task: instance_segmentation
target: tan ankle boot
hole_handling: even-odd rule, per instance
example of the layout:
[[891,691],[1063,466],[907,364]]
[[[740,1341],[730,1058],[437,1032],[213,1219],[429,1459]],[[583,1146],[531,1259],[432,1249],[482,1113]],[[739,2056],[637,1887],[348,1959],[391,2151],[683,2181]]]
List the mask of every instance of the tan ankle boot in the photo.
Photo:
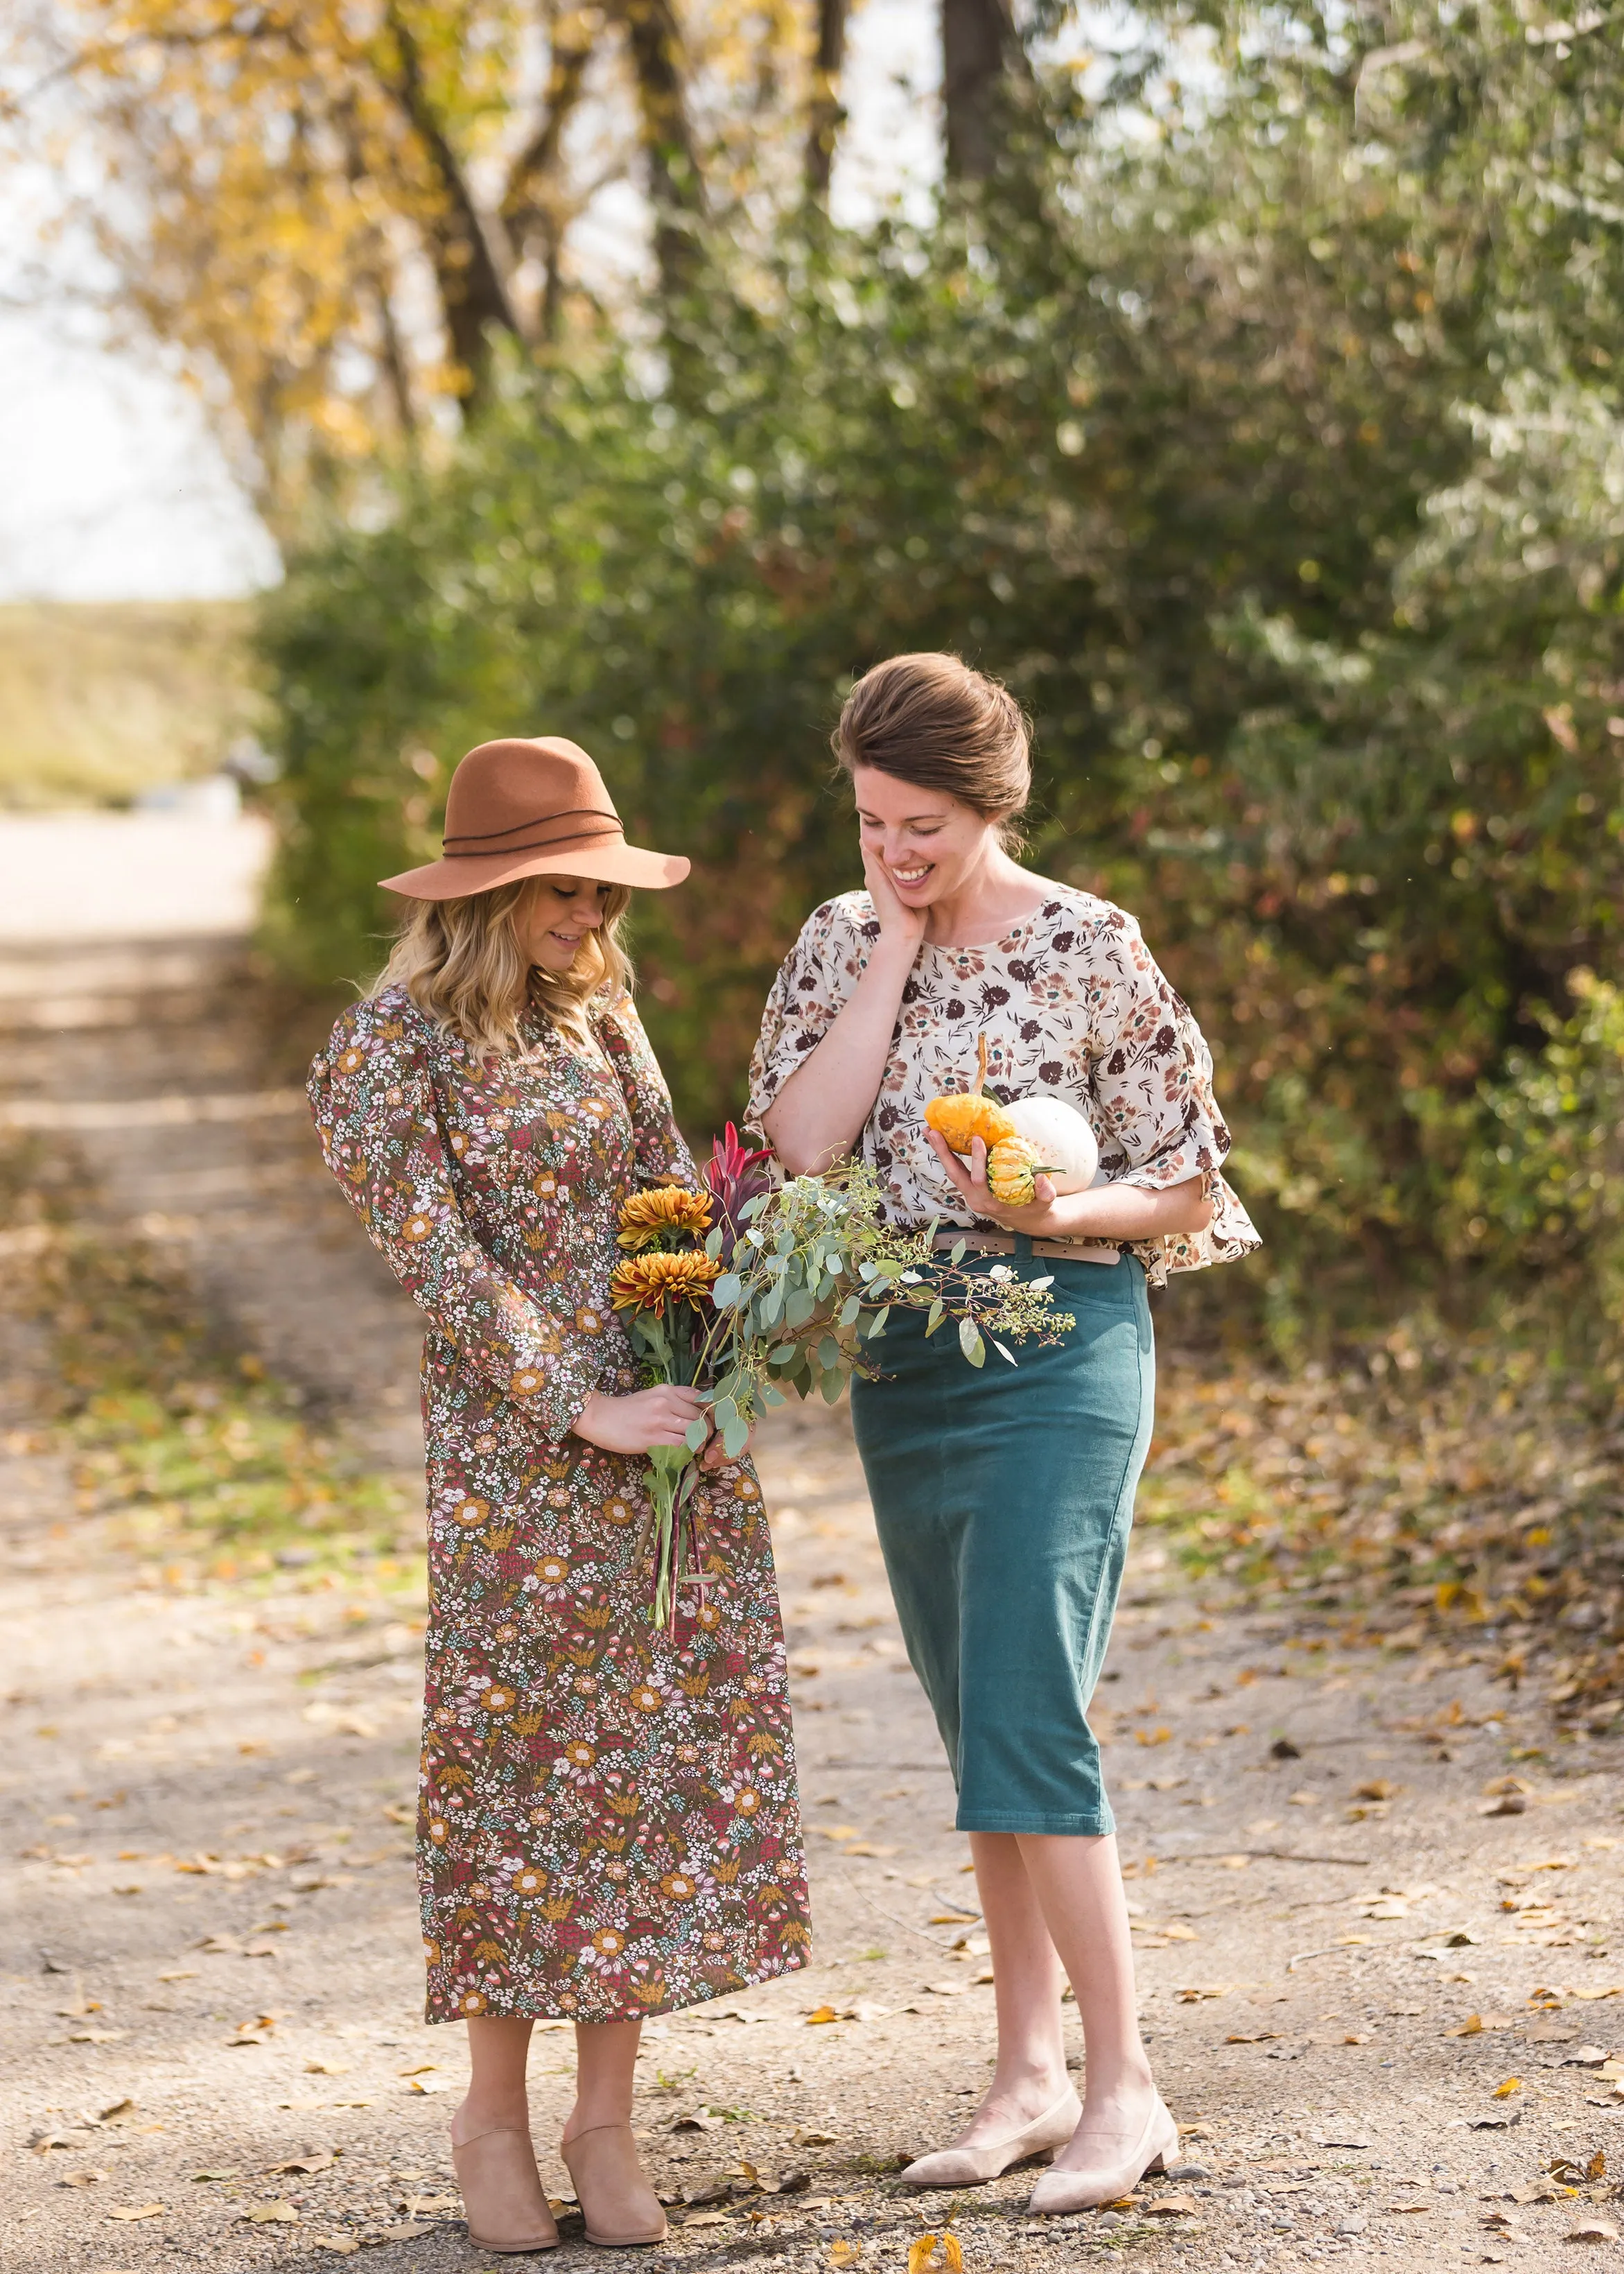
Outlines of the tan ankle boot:
[[479,2248],[500,2254],[520,2255],[557,2248],[560,2238],[543,2187],[528,2128],[493,2126],[452,2147],[454,2169],[463,2200],[470,2240]]
[[665,2212],[641,2168],[629,2123],[590,2127],[564,2143],[560,2151],[572,2179],[585,2223],[587,2242],[601,2247],[623,2248],[652,2246],[665,2240],[668,2231]]

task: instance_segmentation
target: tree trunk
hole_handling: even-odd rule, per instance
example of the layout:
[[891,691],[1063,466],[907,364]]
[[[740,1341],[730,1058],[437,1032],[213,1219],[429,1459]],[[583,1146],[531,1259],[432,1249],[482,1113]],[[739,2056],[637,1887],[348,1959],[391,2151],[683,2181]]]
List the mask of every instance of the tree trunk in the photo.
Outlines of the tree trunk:
[[637,96],[648,169],[648,191],[655,211],[654,247],[663,297],[670,312],[691,291],[697,270],[700,227],[705,210],[703,186],[688,116],[681,34],[671,0],[617,0],[616,11],[626,30]]
[[521,338],[523,335],[508,286],[508,260],[501,222],[481,215],[455,153],[437,115],[424,77],[417,43],[394,0],[385,11],[397,59],[397,69],[384,82],[413,125],[440,192],[440,208],[430,220],[428,249],[435,272],[451,349],[460,373],[456,392],[465,411],[477,410],[486,392],[490,364],[490,334],[494,328]]
[[981,182],[993,173],[1007,137],[1003,113],[1011,71],[1024,57],[1006,0],[941,0],[947,173],[951,180]]
[[567,216],[562,164],[562,139],[570,118],[579,105],[593,45],[576,18],[573,31],[554,28],[543,118],[536,132],[514,163],[503,200],[502,215],[511,245],[521,251],[538,250],[544,275],[538,330],[549,343],[557,340],[561,322],[562,296],[561,261]]
[[846,115],[838,89],[844,65],[849,0],[819,0],[817,48],[815,55],[804,178],[808,196],[821,205],[827,200],[835,147]]

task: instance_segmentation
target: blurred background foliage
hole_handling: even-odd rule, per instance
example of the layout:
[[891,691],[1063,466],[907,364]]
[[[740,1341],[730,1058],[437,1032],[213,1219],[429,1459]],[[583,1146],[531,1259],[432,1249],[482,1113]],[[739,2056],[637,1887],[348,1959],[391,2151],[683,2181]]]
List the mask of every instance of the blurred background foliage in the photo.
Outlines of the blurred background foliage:
[[[567,732],[599,757],[635,837],[691,852],[697,881],[637,913],[645,1014],[694,1137],[737,1112],[762,994],[806,911],[861,874],[824,742],[852,676],[899,648],[949,646],[1008,680],[1039,722],[1033,865],[1128,903],[1211,1035],[1263,1256],[1186,1294],[1293,1358],[1326,1332],[1417,1312],[1469,1326],[1505,1301],[1542,1347],[1604,1370],[1624,1344],[1624,1014],[1617,991],[1624,700],[1620,636],[1624,70],[1605,15],[1514,6],[1147,4],[1118,22],[944,0],[944,179],[929,218],[836,226],[825,195],[841,129],[846,0],[766,11],[631,0],[569,11],[492,4],[280,7],[111,1],[81,11],[103,34],[66,59],[162,224],[124,258],[144,320],[205,356],[289,565],[259,633],[282,767],[269,944],[287,968],[322,986],[375,969],[392,910],[371,880],[435,849],[446,781],[462,749],[495,732]],[[644,201],[646,255],[613,280],[581,248],[591,189],[620,168]]]

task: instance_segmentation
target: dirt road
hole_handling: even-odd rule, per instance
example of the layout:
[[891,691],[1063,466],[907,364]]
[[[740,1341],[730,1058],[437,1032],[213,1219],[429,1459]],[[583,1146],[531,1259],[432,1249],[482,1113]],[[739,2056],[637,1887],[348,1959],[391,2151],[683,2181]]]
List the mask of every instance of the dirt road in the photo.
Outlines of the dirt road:
[[[1620,1783],[1606,1742],[1562,1739],[1460,1657],[1350,1651],[1335,1634],[1192,1593],[1153,1534],[1138,1540],[1098,1711],[1135,1909],[1145,2022],[1169,2101],[1184,2127],[1189,2168],[1117,2210],[1035,2226],[1023,2217],[1029,2172],[954,2200],[901,2195],[895,2160],[948,2138],[989,2069],[991,1991],[948,1778],[896,1630],[843,1413],[780,1419],[761,1456],[785,1592],[815,1895],[816,1965],[802,1976],[649,2026],[636,2119],[674,2223],[662,2263],[904,2268],[912,2240],[951,2224],[969,2269],[1064,2267],[1109,2256],[1155,2267],[1558,2265],[1585,2247],[1617,2261],[1612,2167],[1624,2170],[1624,2108],[1608,2074],[1624,2051],[1624,1926],[1618,1918]],[[378,2268],[464,2274],[489,2264],[462,2231],[444,2136],[465,2062],[460,2031],[424,2027],[410,1845],[422,1620],[414,1558],[373,1550],[337,1565],[293,1552],[257,1578],[164,1568],[131,1545],[125,1513],[82,1481],[33,1402],[45,1352],[11,1319],[4,1437],[0,1634],[6,1694],[6,2059],[0,2123],[9,2167],[0,2267],[44,2274],[117,2274],[157,2267],[312,2269],[363,2248]],[[198,942],[11,951],[0,971],[9,1123],[79,1156],[94,1184],[83,1203],[110,1239],[140,1237],[185,1268],[230,1336],[329,1410],[356,1413],[355,1457],[412,1479],[414,1321],[326,1184],[290,1092],[309,1035],[244,978],[235,945]],[[563,2032],[538,2038],[534,2128],[551,2185],[568,2083]],[[560,2266],[589,2255],[569,2224]]]

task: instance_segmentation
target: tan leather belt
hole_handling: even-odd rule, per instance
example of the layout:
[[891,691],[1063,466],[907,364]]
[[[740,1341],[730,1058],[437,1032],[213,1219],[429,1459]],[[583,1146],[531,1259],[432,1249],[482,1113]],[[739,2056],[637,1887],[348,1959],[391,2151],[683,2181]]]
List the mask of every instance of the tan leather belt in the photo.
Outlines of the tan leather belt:
[[[1030,1243],[1031,1252],[1036,1258],[1074,1261],[1111,1266],[1119,1262],[1121,1251],[1116,1246],[1083,1246],[1060,1240],[1034,1239]],[[988,1253],[1009,1255],[1017,1253],[1014,1234],[977,1231],[937,1231],[934,1244],[936,1250],[945,1253],[962,1241],[966,1253]]]

